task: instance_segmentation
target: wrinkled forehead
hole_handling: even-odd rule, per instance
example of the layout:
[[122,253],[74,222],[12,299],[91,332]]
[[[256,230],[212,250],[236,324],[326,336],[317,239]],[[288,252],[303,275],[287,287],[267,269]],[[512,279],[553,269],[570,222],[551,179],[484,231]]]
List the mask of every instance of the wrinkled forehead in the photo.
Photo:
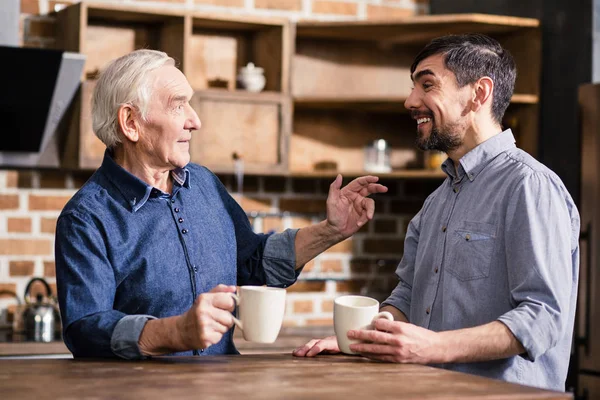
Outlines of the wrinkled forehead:
[[165,65],[151,72],[151,85],[153,93],[158,97],[167,99],[173,97],[179,97],[183,96],[189,99],[193,96],[193,91],[189,83],[183,73],[174,66],[169,65]]

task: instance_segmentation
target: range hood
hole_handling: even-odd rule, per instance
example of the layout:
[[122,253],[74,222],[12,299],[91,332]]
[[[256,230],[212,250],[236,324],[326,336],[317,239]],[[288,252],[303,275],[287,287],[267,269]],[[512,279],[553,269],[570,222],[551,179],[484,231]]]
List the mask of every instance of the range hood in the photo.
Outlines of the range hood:
[[67,112],[79,88],[86,57],[80,54],[48,49],[27,48],[0,46],[0,58],[3,72],[0,77],[1,85],[0,96],[0,167],[60,167],[60,140],[57,128],[68,114]]

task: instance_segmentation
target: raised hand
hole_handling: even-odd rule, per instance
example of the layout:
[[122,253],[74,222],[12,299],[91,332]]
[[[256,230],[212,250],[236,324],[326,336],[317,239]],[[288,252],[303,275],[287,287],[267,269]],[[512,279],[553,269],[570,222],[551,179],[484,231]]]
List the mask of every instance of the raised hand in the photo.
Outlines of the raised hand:
[[365,176],[357,178],[341,189],[342,177],[339,173],[335,180],[330,186],[327,202],[327,224],[337,233],[344,238],[351,236],[366,223],[373,218],[375,206],[374,200],[366,196],[376,193],[385,193],[388,189],[383,185],[376,183],[379,178],[375,176]]

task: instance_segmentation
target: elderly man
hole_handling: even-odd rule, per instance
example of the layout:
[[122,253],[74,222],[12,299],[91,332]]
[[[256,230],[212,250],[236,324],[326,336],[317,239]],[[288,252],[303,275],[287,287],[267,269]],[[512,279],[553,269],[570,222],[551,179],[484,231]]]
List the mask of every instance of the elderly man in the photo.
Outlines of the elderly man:
[[[501,122],[513,93],[516,69],[512,56],[494,40],[483,35],[462,35],[436,38],[418,54],[411,68],[414,88],[405,103],[417,123],[418,146],[424,150],[434,149],[446,152],[449,157],[442,167],[448,177],[426,200],[422,208],[409,225],[405,240],[404,255],[397,269],[400,282],[381,308],[394,314],[395,321],[379,320],[375,322],[376,331],[349,331],[348,337],[367,342],[352,345],[351,349],[373,359],[405,363],[439,364],[446,368],[538,387],[564,390],[572,339],[579,266],[579,215],[571,197],[558,177],[546,167],[517,147],[511,130],[502,131]],[[312,341],[293,352],[298,356],[312,356],[322,351],[339,351],[334,337]]]
[[231,332],[234,304],[231,294],[237,285],[265,285],[286,287],[294,283],[303,265],[322,251],[353,234],[373,216],[374,202],[367,195],[387,191],[373,176],[360,177],[341,189],[341,175],[331,185],[327,201],[327,220],[313,226],[271,235],[254,234],[245,214],[216,177],[206,168],[190,163],[189,144],[193,131],[200,129],[201,122],[189,103],[194,93],[185,77],[164,52],[139,50],[113,61],[101,75],[94,92],[92,110],[94,132],[107,147],[102,165],[66,205],[58,220],[56,235],[56,264],[59,301],[63,320],[65,342],[75,357],[120,357],[129,359],[162,354],[192,355],[236,353]]

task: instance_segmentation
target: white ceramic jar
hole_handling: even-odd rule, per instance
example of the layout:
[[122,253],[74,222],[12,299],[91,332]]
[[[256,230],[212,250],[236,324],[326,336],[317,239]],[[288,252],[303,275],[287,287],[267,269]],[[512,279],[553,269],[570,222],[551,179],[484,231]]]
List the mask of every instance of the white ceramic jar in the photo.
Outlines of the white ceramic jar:
[[266,80],[263,68],[257,67],[251,62],[245,67],[241,68],[237,78],[241,86],[248,91],[253,92],[259,92],[263,90],[266,84]]

